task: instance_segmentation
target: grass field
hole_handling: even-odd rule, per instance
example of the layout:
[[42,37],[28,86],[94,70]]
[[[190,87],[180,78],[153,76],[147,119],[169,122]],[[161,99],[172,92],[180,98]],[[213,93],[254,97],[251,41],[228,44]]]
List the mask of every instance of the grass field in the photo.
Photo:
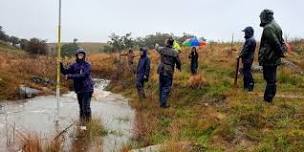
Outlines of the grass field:
[[[173,88],[169,102],[171,106],[168,110],[163,110],[159,108],[158,99],[158,77],[156,73],[156,69],[158,61],[158,55],[151,50],[149,53],[152,61],[151,78],[146,87],[147,99],[141,102],[137,97],[134,82],[134,78],[128,71],[125,62],[121,61],[117,63],[114,56],[111,64],[115,65],[113,68],[112,83],[109,89],[114,92],[121,93],[126,96],[131,98],[131,105],[137,110],[134,141],[130,143],[129,148],[135,148],[158,144],[163,144],[164,151],[180,152],[189,151],[304,151],[304,132],[303,128],[304,120],[304,107],[303,103],[304,89],[304,77],[293,69],[286,66],[281,66],[278,71],[278,97],[274,100],[273,104],[265,104],[262,97],[265,85],[261,73],[254,73],[254,77],[256,84],[254,92],[250,93],[243,91],[241,87],[235,87],[233,86],[236,51],[229,53],[230,48],[230,44],[221,44],[211,43],[207,48],[199,50],[199,75],[191,78],[189,61],[187,57],[190,50],[184,48],[181,58],[183,62],[183,67],[182,72],[175,72]],[[300,50],[291,52],[287,58],[303,68],[302,61],[303,43],[291,44]],[[194,147],[190,150],[182,147],[185,143]],[[97,58],[92,57],[92,63],[100,63]],[[234,46],[233,50],[240,50],[240,44]],[[238,86],[242,86],[241,79]]]

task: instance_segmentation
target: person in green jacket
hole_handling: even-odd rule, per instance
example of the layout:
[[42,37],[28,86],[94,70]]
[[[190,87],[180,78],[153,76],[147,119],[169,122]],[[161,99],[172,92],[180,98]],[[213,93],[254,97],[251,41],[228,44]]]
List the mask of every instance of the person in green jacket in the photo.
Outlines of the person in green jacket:
[[260,26],[263,27],[263,31],[261,39],[259,53],[258,57],[259,63],[263,68],[263,75],[266,82],[267,83],[264,95],[264,101],[271,103],[276,93],[276,80],[277,66],[281,64],[281,59],[284,55],[284,41],[282,37],[282,32],[281,28],[275,21],[273,15],[274,14],[272,10],[266,9],[261,12],[260,17],[261,22]]

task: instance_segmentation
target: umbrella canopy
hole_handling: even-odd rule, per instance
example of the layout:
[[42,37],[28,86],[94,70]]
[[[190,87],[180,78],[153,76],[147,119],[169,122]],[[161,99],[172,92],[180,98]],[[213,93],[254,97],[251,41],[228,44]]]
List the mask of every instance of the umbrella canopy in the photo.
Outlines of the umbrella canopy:
[[197,37],[192,37],[194,38],[190,38],[184,41],[183,44],[184,46],[193,47],[203,47],[207,45],[207,42],[206,41],[198,40]]

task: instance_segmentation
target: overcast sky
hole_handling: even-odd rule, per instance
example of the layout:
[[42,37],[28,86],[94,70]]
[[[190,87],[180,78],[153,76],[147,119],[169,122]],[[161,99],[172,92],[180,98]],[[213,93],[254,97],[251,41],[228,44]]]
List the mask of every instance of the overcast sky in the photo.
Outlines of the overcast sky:
[[[63,41],[72,41],[73,38],[77,38],[81,41],[102,42],[106,42],[110,33],[124,34],[128,32],[132,32],[133,36],[142,36],[157,32],[165,32],[180,35],[184,32],[199,36],[203,36],[210,40],[216,40],[230,41],[233,33],[236,40],[242,40],[242,30],[245,26],[252,25],[256,31],[256,38],[260,39],[261,29],[259,26],[259,14],[265,8],[272,9],[275,13],[275,19],[281,26],[285,35],[291,38],[304,38],[304,0],[203,0],[63,0],[63,13],[62,20],[63,28],[62,37]],[[37,37],[42,39],[46,39],[50,42],[56,41],[56,33],[58,0],[0,0],[1,7],[0,12],[0,24],[8,34],[26,38]]]

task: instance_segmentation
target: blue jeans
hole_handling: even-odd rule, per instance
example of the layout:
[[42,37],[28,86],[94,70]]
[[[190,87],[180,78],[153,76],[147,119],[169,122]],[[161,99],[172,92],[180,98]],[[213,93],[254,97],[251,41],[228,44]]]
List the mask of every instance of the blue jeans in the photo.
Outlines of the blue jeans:
[[164,106],[167,105],[168,96],[169,96],[171,89],[173,79],[172,77],[160,74],[159,77],[159,87],[160,95],[159,93],[160,99],[160,106]]
[[80,109],[80,117],[81,121],[87,121],[91,120],[91,109],[90,105],[93,92],[84,92],[82,93],[77,93],[77,97]]

